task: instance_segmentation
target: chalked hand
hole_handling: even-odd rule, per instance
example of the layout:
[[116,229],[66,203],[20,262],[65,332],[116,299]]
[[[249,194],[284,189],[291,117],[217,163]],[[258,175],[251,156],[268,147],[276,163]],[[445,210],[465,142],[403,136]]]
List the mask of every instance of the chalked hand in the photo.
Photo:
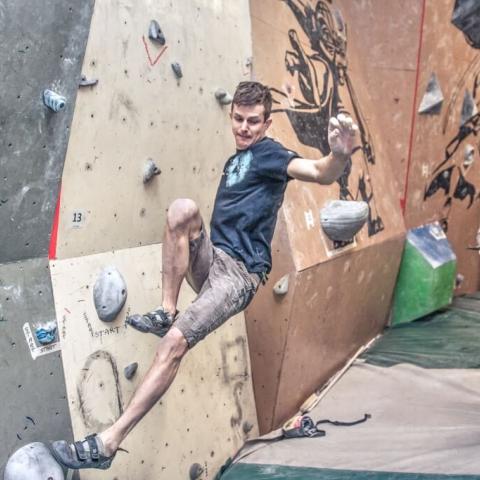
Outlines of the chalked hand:
[[350,156],[354,146],[356,133],[358,131],[358,127],[348,115],[340,114],[336,117],[331,117],[329,122],[328,131],[328,140],[331,151],[334,156],[346,157]]

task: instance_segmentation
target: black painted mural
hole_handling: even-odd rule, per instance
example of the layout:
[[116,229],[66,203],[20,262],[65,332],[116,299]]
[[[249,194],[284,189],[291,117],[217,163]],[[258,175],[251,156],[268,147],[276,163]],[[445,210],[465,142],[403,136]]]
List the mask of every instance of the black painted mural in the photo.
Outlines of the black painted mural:
[[[355,148],[344,172],[337,182],[339,186],[339,200],[363,200],[369,204],[368,235],[372,236],[384,229],[384,225],[376,207],[370,172],[376,161],[372,139],[365,121],[348,72],[346,56],[347,40],[347,26],[339,10],[333,8],[332,0],[318,0],[314,7],[300,0],[280,0],[288,6],[294,15],[299,27],[307,36],[310,44],[308,50],[301,42],[296,29],[292,28],[288,32],[290,47],[285,54],[285,69],[296,80],[298,91],[290,85],[284,85],[282,89],[271,88],[275,106],[273,113],[286,113],[298,139],[302,144],[318,149],[324,156],[330,152],[327,135],[329,118],[342,113],[350,115],[359,126],[360,140],[361,145]],[[357,159],[363,164],[358,177],[353,179],[351,163]],[[351,106],[353,111],[349,111],[346,106],[347,101]]]
[[[472,61],[461,77],[453,92],[445,114],[442,129],[445,135],[452,117],[459,125],[454,137],[449,141],[445,148],[444,157],[434,169],[430,181],[425,187],[424,202],[439,193],[443,193],[445,199],[443,206],[441,222],[445,231],[447,231],[450,212],[454,201],[463,202],[467,209],[472,207],[474,201],[478,200],[480,196],[477,192],[477,187],[467,178],[472,176],[475,153],[480,151],[480,143],[478,136],[480,129],[480,114],[478,110],[478,104],[480,100],[480,55]],[[477,1],[465,0],[456,0],[452,16],[452,23],[463,32],[468,44],[474,48],[480,48],[480,5]],[[460,112],[460,118],[457,116],[456,112]],[[463,101],[460,109],[459,101]]]

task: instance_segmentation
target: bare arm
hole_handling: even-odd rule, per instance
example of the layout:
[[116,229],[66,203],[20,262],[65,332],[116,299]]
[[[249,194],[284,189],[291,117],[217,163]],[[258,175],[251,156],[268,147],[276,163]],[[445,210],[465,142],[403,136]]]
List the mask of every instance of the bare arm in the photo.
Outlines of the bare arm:
[[321,184],[331,184],[341,176],[350,157],[353,148],[356,132],[358,128],[353,122],[351,118],[344,115],[340,115],[336,118],[332,117],[329,122],[328,140],[331,149],[331,153],[322,158],[315,160],[300,158],[296,158],[291,161],[287,169],[288,175],[301,181],[314,182]]

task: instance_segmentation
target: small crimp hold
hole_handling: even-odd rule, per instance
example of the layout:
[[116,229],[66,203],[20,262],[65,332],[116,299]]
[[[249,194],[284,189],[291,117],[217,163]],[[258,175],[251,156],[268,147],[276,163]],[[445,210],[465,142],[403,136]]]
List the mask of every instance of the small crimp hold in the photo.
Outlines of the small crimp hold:
[[43,98],[44,104],[54,112],[58,112],[64,109],[67,103],[66,98],[49,89],[45,89],[43,93]]
[[151,20],[149,28],[149,37],[151,40],[156,42],[163,46],[166,42],[166,40],[160,26],[156,20]]
[[288,291],[289,285],[289,275],[287,274],[277,281],[273,288],[274,293],[277,295],[281,296],[285,295]]
[[81,76],[81,80],[79,83],[79,87],[83,87],[94,86],[98,83],[98,79],[97,78],[87,79],[88,78],[84,75]]
[[125,377],[129,380],[132,379],[136,372],[138,367],[138,363],[136,362],[135,362],[128,365],[124,368],[124,373]]
[[467,144],[465,147],[464,152],[464,158],[463,165],[466,167],[474,163],[475,149],[471,144]]
[[148,159],[144,169],[143,176],[143,183],[146,184],[152,180],[154,176],[161,174],[161,170],[157,167],[152,158]]
[[189,476],[190,480],[195,480],[199,478],[202,474],[204,470],[202,466],[200,464],[196,463],[192,464],[189,470]]
[[177,79],[179,79],[183,77],[183,74],[181,66],[178,62],[175,62],[171,64],[172,69]]
[[218,102],[222,105],[228,105],[232,103],[233,99],[233,97],[227,92],[223,89],[220,88],[216,90],[215,95],[216,98]]

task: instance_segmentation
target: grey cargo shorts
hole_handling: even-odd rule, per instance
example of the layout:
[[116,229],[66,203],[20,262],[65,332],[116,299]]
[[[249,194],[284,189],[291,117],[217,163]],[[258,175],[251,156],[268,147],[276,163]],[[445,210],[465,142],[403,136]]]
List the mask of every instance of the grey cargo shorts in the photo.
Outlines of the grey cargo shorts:
[[186,280],[198,295],[185,311],[178,315],[173,325],[180,330],[191,348],[208,334],[217,328],[234,315],[246,308],[252,299],[260,283],[260,275],[249,273],[242,262],[233,258],[223,251],[212,244],[203,227],[200,236],[196,239],[190,242],[190,248],[189,265]]

